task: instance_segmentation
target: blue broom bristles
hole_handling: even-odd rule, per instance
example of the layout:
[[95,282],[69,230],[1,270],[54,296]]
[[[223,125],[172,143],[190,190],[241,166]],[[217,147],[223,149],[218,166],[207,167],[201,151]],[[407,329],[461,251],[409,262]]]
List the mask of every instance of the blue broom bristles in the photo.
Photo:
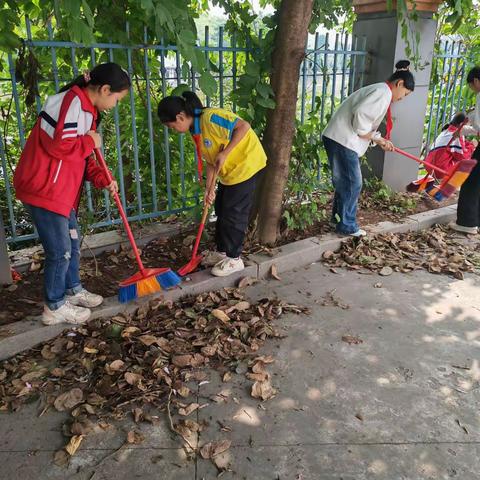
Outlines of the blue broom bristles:
[[137,298],[137,287],[136,282],[132,284],[127,286],[124,286],[120,287],[118,295],[118,299],[120,303],[126,303]]
[[177,275],[174,271],[170,270],[162,274],[157,275],[156,278],[163,290],[164,289],[168,289],[173,287],[176,286],[182,282],[181,277]]

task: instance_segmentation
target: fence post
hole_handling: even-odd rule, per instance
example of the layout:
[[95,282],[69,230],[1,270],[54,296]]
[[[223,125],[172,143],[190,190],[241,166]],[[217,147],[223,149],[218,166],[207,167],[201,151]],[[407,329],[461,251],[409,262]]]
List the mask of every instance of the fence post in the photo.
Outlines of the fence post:
[[[422,147],[426,111],[437,22],[431,11],[420,11],[416,22],[408,22],[408,38],[415,38],[418,33],[420,38],[417,46],[420,59],[421,68],[415,71],[412,64],[411,68],[415,76],[416,84],[414,92],[403,100],[393,105],[392,110],[394,125],[392,132],[392,142],[400,148],[418,156]],[[365,74],[365,85],[385,81],[393,72],[395,63],[401,59],[407,59],[406,46],[401,34],[402,27],[395,11],[387,11],[387,1],[381,7],[379,2],[365,2],[354,0],[358,15],[353,30],[354,35],[366,36],[366,48],[371,54],[372,59],[370,67]],[[398,191],[404,191],[407,184],[418,176],[418,164],[391,152],[385,153],[378,147],[368,151],[367,159],[372,171],[373,175],[383,179],[389,186]],[[364,3],[372,3],[367,10]],[[374,9],[378,7],[384,10]]]
[[6,236],[4,227],[2,213],[0,209],[0,285],[6,285],[12,283],[12,278],[10,268],[10,264],[9,260],[6,240]]

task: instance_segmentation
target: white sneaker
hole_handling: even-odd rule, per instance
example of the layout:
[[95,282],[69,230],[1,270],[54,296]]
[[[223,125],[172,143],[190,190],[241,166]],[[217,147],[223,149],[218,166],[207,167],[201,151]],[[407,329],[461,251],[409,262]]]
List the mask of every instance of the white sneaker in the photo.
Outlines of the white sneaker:
[[245,268],[243,260],[240,258],[235,259],[227,257],[226,258],[217,263],[211,270],[212,275],[219,277],[227,276],[239,271],[241,271]]
[[207,267],[211,267],[215,265],[226,258],[226,252],[208,251],[207,252],[203,257],[202,264],[203,265]]
[[86,289],[82,289],[82,290],[74,295],[66,295],[66,299],[73,305],[89,308],[93,308],[98,306],[103,303],[103,297],[97,294],[92,293],[87,291]]
[[367,233],[366,231],[362,229],[358,229],[357,231],[352,233],[348,234],[339,233],[340,236],[345,237],[362,237],[367,235]]
[[449,222],[449,227],[453,230],[464,233],[469,234],[477,234],[478,232],[478,227],[468,227],[460,225],[455,222],[451,222],[450,224]]
[[45,304],[42,319],[43,325],[54,325],[62,323],[69,323],[78,325],[83,324],[90,318],[91,312],[88,308],[72,305],[68,300],[61,307],[55,310],[52,310]]
[[356,232],[349,234],[349,236],[354,237],[363,237],[367,235],[367,233],[366,231],[362,229],[358,229]]

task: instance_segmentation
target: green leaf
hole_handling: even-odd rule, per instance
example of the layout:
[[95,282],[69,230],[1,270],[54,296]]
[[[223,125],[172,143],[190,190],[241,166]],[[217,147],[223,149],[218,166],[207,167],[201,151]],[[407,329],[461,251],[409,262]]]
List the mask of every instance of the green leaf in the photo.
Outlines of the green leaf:
[[249,76],[254,77],[258,77],[260,74],[260,68],[258,64],[250,61],[247,61],[245,68],[245,71]]
[[204,71],[201,75],[199,79],[199,85],[202,90],[207,96],[214,96],[217,90],[217,83],[211,73],[207,71]]
[[267,98],[257,97],[256,100],[257,103],[262,106],[269,109],[274,109],[276,105],[275,101],[273,99]]
[[192,89],[191,88],[188,84],[181,84],[172,90],[171,95],[174,96],[181,96],[181,95],[184,91],[188,91]]
[[264,83],[257,83],[256,88],[256,89],[259,94],[260,95],[265,98],[269,98],[273,93],[271,86]]
[[87,0],[82,0],[83,11],[89,27],[93,28],[94,24],[94,20],[92,12],[90,8],[90,7],[86,1]]

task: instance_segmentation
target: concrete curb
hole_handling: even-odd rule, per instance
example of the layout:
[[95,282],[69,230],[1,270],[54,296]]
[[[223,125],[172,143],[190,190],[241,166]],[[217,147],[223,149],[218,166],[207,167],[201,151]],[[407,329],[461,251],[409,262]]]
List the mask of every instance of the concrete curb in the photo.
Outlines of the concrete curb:
[[[334,251],[339,249],[343,240],[332,233],[319,237],[313,237],[287,244],[279,248],[279,252],[273,256],[258,254],[249,256],[246,268],[242,271],[228,277],[214,277],[206,269],[192,274],[182,283],[181,287],[166,292],[162,295],[156,295],[168,301],[175,301],[183,297],[219,289],[236,285],[241,278],[248,277],[263,279],[269,276],[272,265],[275,265],[278,273],[309,265],[320,260],[324,251]],[[12,335],[0,341],[0,360],[4,360],[16,354],[29,349],[42,342],[49,340],[65,330],[73,328],[68,325],[61,325],[46,327],[41,324],[40,318],[24,320],[5,326],[4,330],[12,333]],[[454,205],[409,216],[399,223],[389,222],[381,222],[371,227],[366,227],[371,234],[393,233],[401,233],[426,229],[436,223],[447,223],[455,219],[456,213],[456,205]],[[120,304],[115,297],[107,298],[102,306],[94,310],[92,318],[110,317],[123,312],[133,312],[140,306],[156,296],[151,296],[126,304]]]

